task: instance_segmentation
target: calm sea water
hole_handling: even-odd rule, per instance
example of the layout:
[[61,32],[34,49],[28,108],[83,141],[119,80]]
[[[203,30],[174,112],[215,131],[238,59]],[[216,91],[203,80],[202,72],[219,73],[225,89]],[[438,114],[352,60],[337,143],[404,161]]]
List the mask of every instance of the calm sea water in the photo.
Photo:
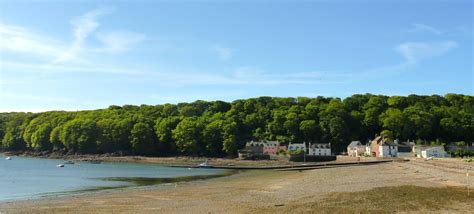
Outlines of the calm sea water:
[[94,164],[86,162],[77,162],[74,164],[65,164],[64,168],[57,167],[56,164],[63,164],[65,160],[44,159],[24,157],[12,157],[12,160],[6,160],[4,155],[0,154],[0,201],[37,198],[42,197],[77,193],[94,190],[142,185],[171,182],[177,177],[185,177],[187,178],[213,176],[229,172],[225,170],[213,169],[200,169],[177,168],[148,164],[122,163],[108,163]]

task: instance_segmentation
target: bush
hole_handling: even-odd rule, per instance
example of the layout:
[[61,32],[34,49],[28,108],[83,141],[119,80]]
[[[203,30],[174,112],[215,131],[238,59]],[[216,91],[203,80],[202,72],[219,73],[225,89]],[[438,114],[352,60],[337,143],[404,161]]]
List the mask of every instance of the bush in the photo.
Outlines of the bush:
[[302,150],[296,150],[294,151],[288,151],[288,154],[293,155],[304,154],[304,151]]

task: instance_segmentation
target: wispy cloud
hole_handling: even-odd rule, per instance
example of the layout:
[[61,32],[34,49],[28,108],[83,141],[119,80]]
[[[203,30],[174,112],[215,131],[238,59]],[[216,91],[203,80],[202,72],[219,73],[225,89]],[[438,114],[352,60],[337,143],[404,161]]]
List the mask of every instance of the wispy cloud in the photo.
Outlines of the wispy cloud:
[[15,26],[0,23],[0,40],[3,42],[0,42],[0,51],[10,52],[17,53],[25,55],[31,55],[37,57],[48,59],[60,56],[63,51],[65,47],[64,43],[58,41],[30,31],[26,28]]
[[233,56],[233,54],[234,50],[230,48],[226,47],[218,46],[214,46],[212,49],[217,55],[219,58],[220,59],[225,61],[230,60]]
[[110,9],[98,9],[89,12],[81,16],[75,18],[70,21],[73,27],[74,40],[71,46],[68,50],[64,52],[57,58],[53,60],[53,63],[60,63],[72,61],[78,61],[82,62],[85,60],[80,59],[79,55],[82,50],[83,52],[85,39],[100,26],[98,19],[102,16],[112,12]]
[[350,72],[344,72],[333,70],[310,71],[304,72],[281,72],[283,73],[268,72],[258,67],[246,66],[235,69],[232,76],[239,80],[247,82],[251,84],[253,83],[264,84],[339,84],[347,82],[347,79],[356,76],[357,74]]
[[98,48],[97,51],[99,52],[103,52],[115,54],[122,53],[129,50],[132,46],[143,41],[147,37],[143,34],[134,32],[124,31],[116,31],[118,32],[102,33],[97,33],[97,39],[104,44],[104,48]]
[[415,33],[422,32],[426,32],[436,34],[438,35],[443,33],[442,31],[437,29],[437,28],[424,24],[417,23],[413,23],[412,26],[412,28],[408,31],[411,32]]
[[12,93],[4,92],[6,93],[2,93],[2,98],[8,99],[19,100],[41,101],[43,101],[55,103],[67,103],[74,102],[75,100],[70,98],[54,97],[44,96],[40,96],[31,94],[19,93]]
[[[67,42],[47,37],[23,27],[0,23],[0,51],[3,51],[32,56],[45,62],[41,64],[70,66],[72,68],[78,65],[88,65],[92,67],[97,67],[97,60],[93,57],[99,53],[114,54],[124,53],[129,50],[136,44],[141,42],[146,38],[145,34],[124,30],[95,33],[100,26],[99,19],[108,14],[112,13],[112,9],[104,8],[91,11],[70,20],[72,27],[72,33],[74,36],[74,40],[68,44]],[[94,47],[90,47],[86,45],[87,40],[91,39],[91,34],[96,34],[92,39],[99,41],[99,46]]]
[[455,48],[458,47],[458,43],[454,41],[448,40],[450,41],[426,42],[406,42],[399,45],[394,49],[406,60],[406,63],[410,64],[414,64],[423,59],[434,57],[442,55]]
[[45,74],[62,73],[99,73],[122,74],[126,74],[133,75],[144,74],[146,73],[137,69],[131,69],[114,67],[103,65],[96,64],[92,65],[78,65],[74,66],[55,64],[26,63],[10,62],[11,61],[1,60],[0,63],[0,67],[4,67],[4,72],[11,72],[9,71],[28,73],[41,73]]

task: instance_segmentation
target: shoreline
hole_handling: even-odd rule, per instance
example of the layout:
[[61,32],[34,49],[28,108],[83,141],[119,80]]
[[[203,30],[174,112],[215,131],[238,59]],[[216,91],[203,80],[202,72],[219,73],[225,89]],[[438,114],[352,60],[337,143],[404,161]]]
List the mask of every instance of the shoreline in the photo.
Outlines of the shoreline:
[[181,156],[161,157],[139,156],[121,156],[113,154],[70,154],[43,152],[34,152],[29,151],[25,152],[0,152],[6,156],[13,156],[29,157],[64,160],[81,161],[117,162],[136,163],[153,164],[157,164],[165,166],[186,167],[196,167],[201,163],[208,161],[211,166],[235,168],[239,167],[251,169],[262,169],[275,167],[288,166],[316,165],[338,163],[345,163],[371,161],[386,160],[393,160],[391,159],[381,159],[369,157],[361,157],[359,158],[342,156],[338,156],[336,161],[316,162],[306,162],[306,165],[302,162],[295,162],[289,161],[288,157],[282,156],[276,156],[268,160],[246,160],[235,158],[219,158],[213,157]]
[[[112,212],[125,213],[154,213],[158,212],[173,213],[256,213],[283,213],[294,212],[298,213],[319,210],[324,213],[338,212],[343,213],[363,212],[371,211],[376,212],[393,211],[390,203],[375,203],[377,207],[367,199],[360,201],[360,197],[375,195],[380,199],[387,200],[392,197],[382,194],[395,194],[399,201],[407,201],[408,206],[396,206],[395,211],[424,212],[443,211],[453,213],[461,213],[474,208],[474,195],[466,199],[463,184],[465,176],[461,171],[457,170],[461,165],[474,166],[472,163],[451,163],[443,160],[430,162],[423,161],[403,162],[391,162],[386,164],[366,165],[354,167],[330,168],[302,171],[279,171],[251,170],[223,177],[186,182],[175,185],[160,185],[136,189],[120,191],[103,192],[71,197],[52,198],[40,201],[36,200],[5,204],[0,203],[0,212],[13,213],[77,213],[81,212],[106,213]],[[354,203],[366,203],[354,211]],[[443,203],[433,208],[430,203]],[[454,195],[456,199],[449,198],[448,195]],[[447,165],[440,169],[439,164]],[[344,206],[346,201],[351,207]],[[344,203],[338,202],[343,198]],[[415,201],[410,203],[409,198]]]

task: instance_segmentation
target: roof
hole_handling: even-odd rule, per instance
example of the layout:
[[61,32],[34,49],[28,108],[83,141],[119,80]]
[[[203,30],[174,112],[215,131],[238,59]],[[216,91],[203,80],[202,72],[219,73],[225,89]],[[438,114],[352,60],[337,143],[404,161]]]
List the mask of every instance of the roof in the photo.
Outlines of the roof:
[[398,145],[394,143],[389,141],[386,141],[381,144],[383,146],[398,146]]
[[317,148],[326,149],[330,149],[330,147],[331,149],[330,144],[312,144],[311,143],[310,148]]
[[278,141],[262,141],[264,142],[258,141],[249,141],[251,142],[247,142],[246,145],[247,146],[267,146],[273,144],[277,145],[278,147],[279,143]]
[[404,142],[397,142],[398,146],[412,147],[412,146],[416,144],[414,142],[406,141]]
[[289,146],[293,146],[291,145],[296,146],[305,146],[305,143],[301,143],[299,144],[295,143],[291,143],[290,141]]
[[377,142],[381,140],[382,140],[382,136],[378,136],[372,141],[377,141]]
[[362,145],[360,141],[353,141],[347,146],[351,148]]
[[377,137],[369,143],[372,145],[374,144],[372,143],[376,143],[377,145],[388,146],[396,146],[398,145],[393,142],[393,141],[386,137],[382,136],[377,136]]

